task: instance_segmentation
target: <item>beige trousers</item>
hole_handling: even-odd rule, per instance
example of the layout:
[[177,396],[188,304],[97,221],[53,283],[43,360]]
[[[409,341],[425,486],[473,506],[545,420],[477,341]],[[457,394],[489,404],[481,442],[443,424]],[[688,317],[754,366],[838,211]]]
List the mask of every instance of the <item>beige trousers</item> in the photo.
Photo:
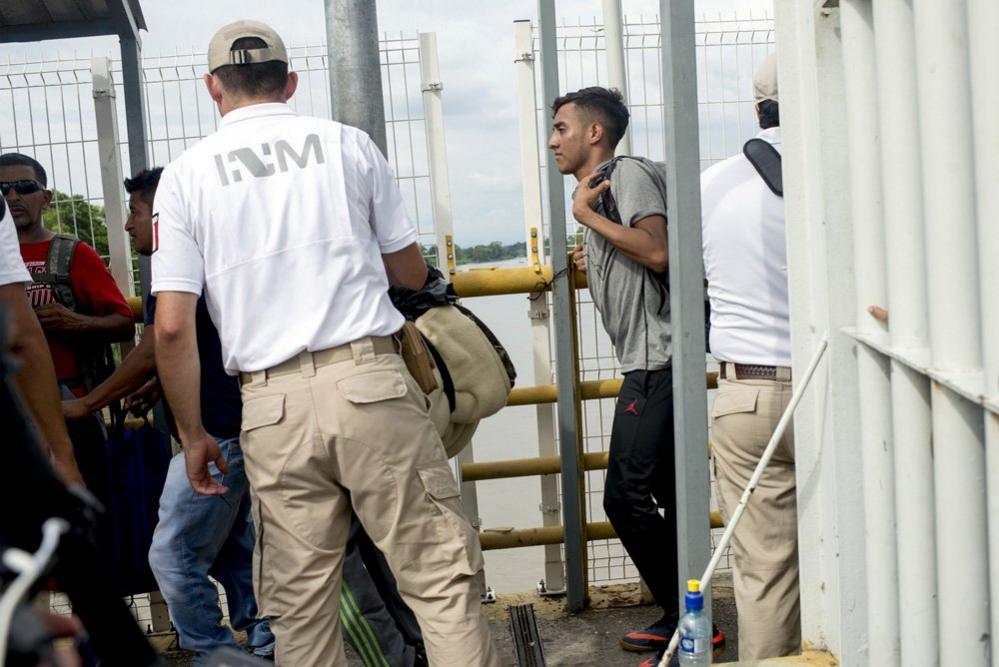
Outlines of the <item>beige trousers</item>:
[[331,359],[329,352],[303,353],[290,371],[287,362],[273,371],[244,376],[241,444],[252,492],[257,541],[254,557],[254,585],[262,616],[268,616],[277,641],[276,663],[285,667],[347,665],[342,642],[339,609],[343,554],[353,507],[369,536],[383,552],[398,583],[400,593],[419,619],[431,665],[493,666],[500,664],[480,607],[480,592],[474,577],[484,566],[477,535],[460,509],[459,492],[436,430],[428,417],[428,401],[393,348],[376,350],[373,339],[360,339]]
[[[797,654],[801,649],[797,543],[796,492],[793,432],[789,426],[733,534],[734,583],[739,625],[739,659],[744,661]],[[729,520],[792,394],[791,383],[767,380],[736,380],[730,371],[728,380],[720,379],[712,410],[712,445],[720,511],[725,521]]]

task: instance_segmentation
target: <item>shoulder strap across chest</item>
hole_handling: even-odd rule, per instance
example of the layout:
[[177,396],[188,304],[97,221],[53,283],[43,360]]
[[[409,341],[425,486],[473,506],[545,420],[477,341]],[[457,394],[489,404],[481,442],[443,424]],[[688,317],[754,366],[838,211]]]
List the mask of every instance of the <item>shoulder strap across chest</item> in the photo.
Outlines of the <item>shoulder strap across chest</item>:
[[753,138],[746,142],[743,148],[743,153],[759,174],[769,189],[777,196],[783,197],[781,154],[768,142],[759,138]]
[[45,271],[34,276],[34,281],[49,285],[57,302],[70,309],[75,310],[75,303],[70,276],[74,256],[79,240],[64,234],[56,234],[51,241],[46,260]]

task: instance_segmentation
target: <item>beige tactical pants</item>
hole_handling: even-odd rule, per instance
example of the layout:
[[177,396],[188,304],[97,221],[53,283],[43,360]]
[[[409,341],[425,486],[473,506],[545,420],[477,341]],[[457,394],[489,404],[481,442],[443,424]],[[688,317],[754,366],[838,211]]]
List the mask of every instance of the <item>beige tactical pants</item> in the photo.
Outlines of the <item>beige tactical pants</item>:
[[[800,604],[799,600],[795,474],[793,432],[789,426],[733,534],[734,584],[739,626],[739,659],[743,661],[800,653]],[[736,380],[730,371],[728,380],[720,379],[712,411],[712,445],[720,511],[725,521],[729,520],[791,396],[791,383],[759,379]]]
[[343,556],[352,506],[368,534],[384,553],[398,583],[400,593],[418,617],[431,665],[499,665],[481,606],[475,575],[484,567],[478,537],[459,507],[459,491],[436,431],[429,418],[426,397],[413,380],[390,338],[366,338],[340,348],[302,355],[271,370],[242,375],[243,419],[241,439],[247,475],[252,488],[257,541],[254,557],[254,584],[261,615],[269,617],[277,642],[277,664],[287,667],[347,665],[340,629],[339,604]]

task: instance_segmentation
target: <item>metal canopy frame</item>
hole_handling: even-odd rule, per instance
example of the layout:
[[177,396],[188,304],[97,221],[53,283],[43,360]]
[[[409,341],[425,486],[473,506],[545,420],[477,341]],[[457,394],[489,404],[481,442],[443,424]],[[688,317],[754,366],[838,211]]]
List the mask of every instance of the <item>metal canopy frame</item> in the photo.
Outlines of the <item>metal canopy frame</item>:
[[49,20],[24,23],[8,23],[0,9],[0,43],[39,41],[99,36],[117,35],[121,38],[131,38],[139,40],[139,30],[146,28],[139,0],[105,0],[107,7],[107,15],[95,14],[87,19],[87,11],[79,5],[75,6],[85,18],[81,20],[60,21],[51,19],[51,13],[44,11]]

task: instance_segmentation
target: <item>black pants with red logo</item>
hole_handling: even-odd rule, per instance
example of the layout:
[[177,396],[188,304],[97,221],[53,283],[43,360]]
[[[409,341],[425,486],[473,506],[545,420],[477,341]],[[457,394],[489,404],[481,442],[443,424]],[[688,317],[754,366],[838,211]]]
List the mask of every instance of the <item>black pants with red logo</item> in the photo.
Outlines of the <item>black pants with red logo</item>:
[[672,378],[671,367],[661,370],[628,372],[625,376],[616,406],[610,442],[608,471],[605,484],[603,505],[609,519],[621,541],[656,600],[668,616],[675,617],[678,612],[678,576]]

